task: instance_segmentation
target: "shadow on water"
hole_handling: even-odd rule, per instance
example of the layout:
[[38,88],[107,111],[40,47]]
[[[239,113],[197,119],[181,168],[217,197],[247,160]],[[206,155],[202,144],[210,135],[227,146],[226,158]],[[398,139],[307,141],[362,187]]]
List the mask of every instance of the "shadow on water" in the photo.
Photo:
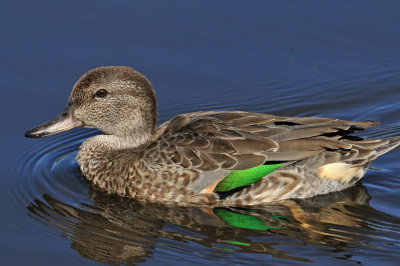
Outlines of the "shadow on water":
[[[209,251],[201,256],[217,256],[219,250],[221,257],[225,253],[251,253],[268,254],[275,258],[307,262],[312,262],[314,258],[297,255],[289,248],[317,244],[321,250],[330,255],[346,250],[356,249],[359,245],[372,246],[372,239],[381,238],[399,238],[398,234],[393,235],[393,231],[399,231],[400,220],[369,207],[369,196],[365,187],[360,184],[346,190],[303,200],[288,200],[277,204],[249,209],[241,208],[218,208],[210,209],[169,207],[150,204],[143,204],[127,199],[109,196],[91,189],[90,194],[91,204],[86,204],[76,207],[46,194],[32,201],[27,207],[29,216],[60,232],[71,241],[71,247],[84,257],[106,263],[127,263],[143,262],[152,255],[155,249],[161,247],[176,253],[196,253],[200,245]],[[391,228],[392,233],[386,233],[387,226]]]

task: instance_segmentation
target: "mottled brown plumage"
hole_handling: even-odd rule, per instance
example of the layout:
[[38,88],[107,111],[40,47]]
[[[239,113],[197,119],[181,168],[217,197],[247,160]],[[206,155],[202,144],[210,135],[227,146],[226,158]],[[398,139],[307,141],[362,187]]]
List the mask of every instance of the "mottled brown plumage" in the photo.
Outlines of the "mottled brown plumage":
[[[148,80],[141,74],[128,67],[102,67],[90,71],[80,78],[75,85],[70,97],[66,111],[60,117],[26,133],[27,137],[41,137],[82,125],[97,128],[105,133],[86,140],[82,145],[76,158],[85,177],[103,190],[144,201],[170,203],[185,205],[207,204],[216,205],[252,205],[293,198],[303,198],[344,189],[359,181],[368,168],[372,160],[400,144],[400,137],[381,139],[364,139],[350,136],[350,134],[378,124],[371,121],[353,122],[335,119],[311,117],[281,117],[272,115],[237,111],[221,111],[199,112],[180,115],[157,127],[156,101],[153,89]],[[240,170],[252,168],[263,164],[284,162],[283,166],[250,186],[232,192],[224,198],[213,192],[214,186],[232,170]]]

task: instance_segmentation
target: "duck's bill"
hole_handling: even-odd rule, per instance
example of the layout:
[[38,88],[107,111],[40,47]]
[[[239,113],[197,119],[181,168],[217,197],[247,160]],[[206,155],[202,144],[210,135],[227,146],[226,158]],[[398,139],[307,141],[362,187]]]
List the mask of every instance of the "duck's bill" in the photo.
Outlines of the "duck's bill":
[[64,112],[54,119],[30,130],[25,133],[25,136],[31,138],[40,138],[56,134],[65,131],[78,127],[83,125],[83,123],[75,118],[73,114],[73,110],[72,106],[68,106]]

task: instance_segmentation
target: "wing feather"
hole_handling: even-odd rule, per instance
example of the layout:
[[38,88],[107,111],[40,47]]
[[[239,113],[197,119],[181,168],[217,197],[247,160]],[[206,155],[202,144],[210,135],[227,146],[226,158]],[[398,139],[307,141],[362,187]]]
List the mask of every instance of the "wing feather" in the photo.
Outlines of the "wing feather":
[[[326,161],[334,161],[343,158],[355,158],[359,153],[361,158],[365,158],[371,155],[369,148],[378,145],[374,140],[353,141],[349,139],[344,142],[342,138],[352,133],[377,124],[371,121],[353,122],[327,118],[305,117],[279,117],[274,115],[251,113],[236,111],[216,112],[201,112],[179,115],[159,127],[156,140],[143,150],[142,159],[150,167],[156,168],[160,165],[178,169],[190,169],[195,175],[185,175],[186,178],[192,178],[197,180],[193,186],[197,192],[221,178],[221,176],[212,177],[212,173],[225,174],[232,170],[240,170],[255,167],[269,161],[298,161],[310,159],[323,152]],[[207,181],[201,180],[202,176],[207,178]],[[351,149],[356,146],[359,149]]]

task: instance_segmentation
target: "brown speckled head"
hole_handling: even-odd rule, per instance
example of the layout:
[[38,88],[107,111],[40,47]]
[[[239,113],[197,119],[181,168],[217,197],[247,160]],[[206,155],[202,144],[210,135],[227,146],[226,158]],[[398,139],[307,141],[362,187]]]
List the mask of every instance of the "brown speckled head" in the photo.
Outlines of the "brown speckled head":
[[157,121],[156,101],[154,92],[150,83],[143,75],[129,67],[117,66],[110,66],[106,67],[101,67],[91,70],[85,74],[78,80],[73,89],[68,102],[68,106],[73,106],[73,115],[87,127],[94,127],[107,134],[125,137],[132,137],[144,135],[150,135],[154,133]]
[[157,121],[156,101],[154,92],[150,83],[144,76],[131,68],[120,66],[109,66],[107,67],[100,67],[89,71],[80,78],[75,85],[70,96],[67,107],[64,112],[54,119],[26,132],[25,137],[39,138],[52,135],[77,127],[82,126],[96,128],[106,134],[121,138],[127,142],[139,144],[148,141],[155,132]]

